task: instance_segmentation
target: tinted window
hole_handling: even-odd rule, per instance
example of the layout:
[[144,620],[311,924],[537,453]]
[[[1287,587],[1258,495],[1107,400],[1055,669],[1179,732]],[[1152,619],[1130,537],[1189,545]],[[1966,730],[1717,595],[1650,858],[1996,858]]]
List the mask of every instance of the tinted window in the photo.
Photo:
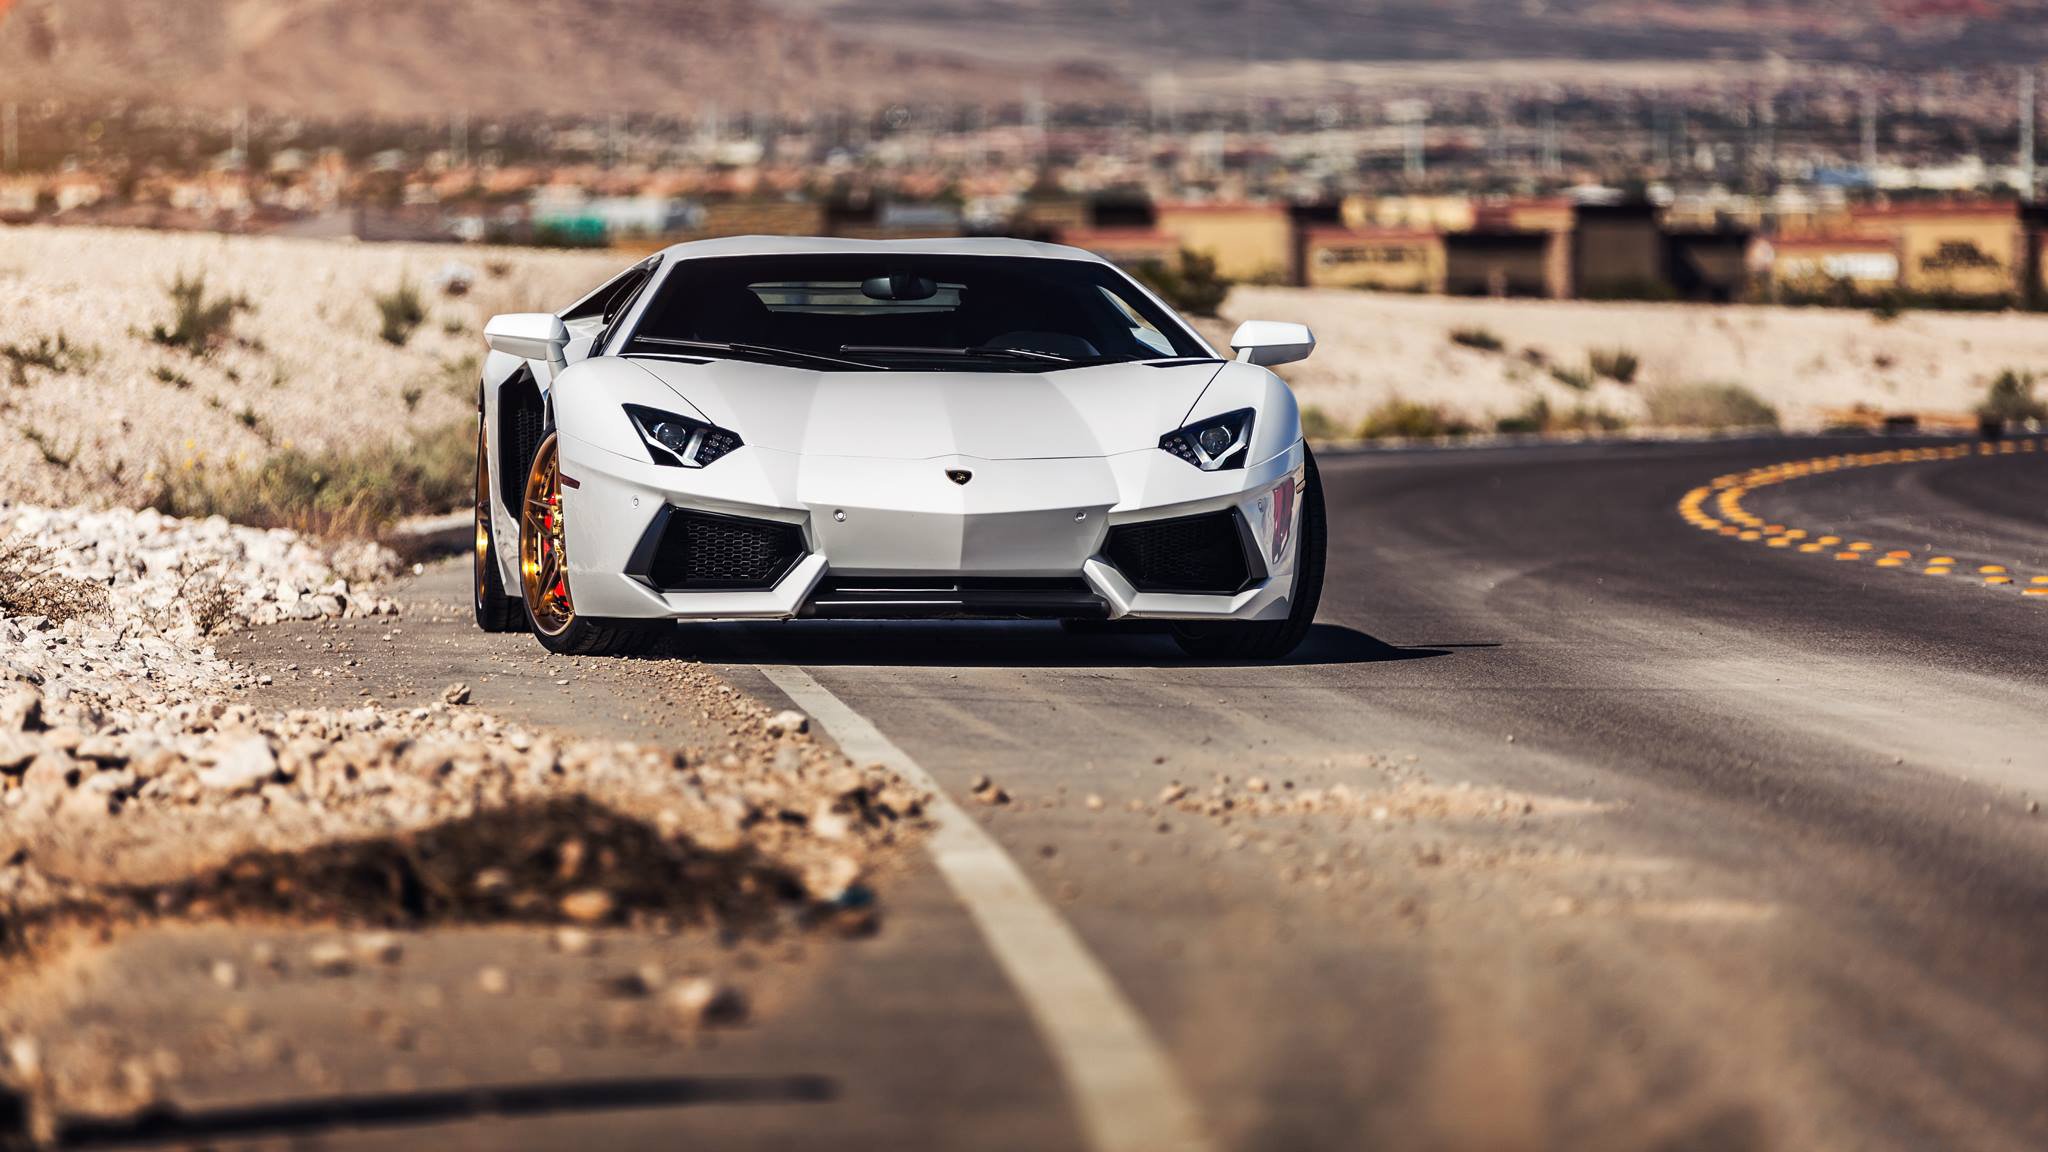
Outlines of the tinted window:
[[682,262],[670,273],[642,316],[625,351],[674,352],[678,344],[757,346],[845,360],[842,369],[873,365],[896,369],[1044,370],[1061,366],[1209,356],[1184,327],[1111,268],[1089,262],[1015,257],[908,256],[887,254],[713,258]]

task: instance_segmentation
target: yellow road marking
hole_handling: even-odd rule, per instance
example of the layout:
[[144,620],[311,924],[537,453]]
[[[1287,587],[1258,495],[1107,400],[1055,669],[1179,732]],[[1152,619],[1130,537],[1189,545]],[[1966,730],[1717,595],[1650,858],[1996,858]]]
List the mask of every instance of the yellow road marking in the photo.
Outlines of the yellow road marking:
[[[2017,442],[1965,444],[1919,448],[1896,448],[1864,453],[1845,453],[1786,462],[1716,477],[1709,484],[1689,490],[1677,503],[1681,517],[1696,528],[1747,542],[1763,541],[1769,548],[1795,549],[1802,554],[1832,553],[1836,561],[1855,562],[1880,549],[1869,541],[1846,542],[1836,534],[1811,537],[1807,530],[1765,520],[1746,509],[1743,500],[1755,490],[1793,480],[1842,470],[1901,464],[2048,451],[2048,441],[2034,438]],[[2010,585],[2016,582],[2005,565],[1986,564],[1975,567],[1986,586]],[[1879,568],[1904,568],[1914,561],[1915,551],[1893,548],[1872,559]],[[1942,576],[1954,574],[1959,562],[1954,556],[1938,555],[1925,560],[1923,575]],[[2038,598],[2048,597],[2048,575],[2032,577],[2022,594]]]

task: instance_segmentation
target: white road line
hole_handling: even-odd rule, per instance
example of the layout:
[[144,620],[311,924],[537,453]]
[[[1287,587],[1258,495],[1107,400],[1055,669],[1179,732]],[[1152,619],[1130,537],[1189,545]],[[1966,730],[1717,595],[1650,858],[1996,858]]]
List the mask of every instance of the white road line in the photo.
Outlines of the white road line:
[[927,845],[935,864],[979,927],[989,947],[1026,1004],[1061,1071],[1093,1148],[1100,1152],[1207,1152],[1214,1147],[1182,1082],[1139,1015],[1071,928],[1035,889],[1010,857],[916,762],[866,720],[802,669],[767,665],[758,670],[827,731],[856,763],[881,763],[933,797],[927,812],[937,826]]

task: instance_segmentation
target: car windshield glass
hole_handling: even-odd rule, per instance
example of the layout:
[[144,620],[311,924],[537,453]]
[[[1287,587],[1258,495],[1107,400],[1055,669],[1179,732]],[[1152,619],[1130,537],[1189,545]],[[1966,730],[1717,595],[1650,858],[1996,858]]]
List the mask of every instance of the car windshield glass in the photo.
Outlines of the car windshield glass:
[[762,349],[778,349],[810,358],[806,366],[828,371],[889,370],[1049,371],[1099,364],[1208,356],[1179,322],[1112,268],[1086,261],[1030,258],[880,254],[874,255],[723,257],[685,261],[669,274],[645,310],[624,353],[672,351],[683,341],[716,355],[710,345],[751,348],[751,358],[763,358]]

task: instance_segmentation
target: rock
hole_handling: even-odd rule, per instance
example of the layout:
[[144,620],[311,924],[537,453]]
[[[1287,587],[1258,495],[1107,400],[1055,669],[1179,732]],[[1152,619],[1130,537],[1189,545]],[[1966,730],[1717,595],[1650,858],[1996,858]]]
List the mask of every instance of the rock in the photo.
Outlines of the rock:
[[748,1013],[747,1000],[737,989],[721,984],[707,977],[693,977],[678,982],[668,989],[663,1001],[675,1021],[684,1028],[722,1027],[733,1026],[744,1022]]
[[198,772],[198,783],[209,791],[237,794],[256,791],[275,774],[277,766],[276,758],[267,739],[259,735],[252,735],[224,743],[215,750],[215,764]]
[[564,927],[556,930],[552,939],[554,949],[563,955],[579,957],[593,955],[598,947],[596,938],[587,929],[572,927]]
[[1268,792],[1270,788],[1268,781],[1260,776],[1251,776],[1245,783],[1246,790],[1256,794],[1263,794]]
[[210,966],[209,974],[214,984],[226,990],[232,990],[240,986],[241,978],[239,970],[232,962],[225,960],[217,960]]
[[0,731],[0,774],[20,775],[38,755],[42,746],[40,742],[27,735],[14,732]]
[[1085,806],[1092,811],[1100,811],[1104,809],[1105,805],[1105,801],[1100,795],[1091,793],[1086,797]]
[[608,920],[614,912],[616,904],[611,894],[601,889],[586,889],[563,896],[558,907],[564,916],[581,924],[596,924]]
[[353,941],[354,953],[364,961],[386,965],[395,965],[402,959],[404,947],[399,937],[391,932],[375,932],[358,935]]
[[355,959],[351,950],[339,942],[329,941],[315,946],[308,954],[308,965],[315,974],[330,977],[344,976],[354,971]]
[[504,969],[494,966],[488,966],[478,971],[477,980],[479,989],[488,995],[501,996],[509,993],[511,985],[509,976]]
[[113,738],[102,734],[83,738],[76,746],[73,753],[78,759],[90,761],[103,767],[124,764],[129,758],[128,750]]
[[42,694],[35,686],[25,683],[12,683],[0,687],[0,734],[34,731],[42,727]]
[[783,710],[768,718],[764,723],[764,729],[770,736],[779,736],[799,734],[808,732],[809,720],[804,713],[794,710]]
[[1169,805],[1177,802],[1186,796],[1189,790],[1186,786],[1178,782],[1174,782],[1160,791],[1158,799],[1158,803],[1162,805]]
[[454,706],[463,705],[469,703],[471,698],[471,691],[468,684],[458,682],[449,684],[442,692],[442,699],[447,705]]

